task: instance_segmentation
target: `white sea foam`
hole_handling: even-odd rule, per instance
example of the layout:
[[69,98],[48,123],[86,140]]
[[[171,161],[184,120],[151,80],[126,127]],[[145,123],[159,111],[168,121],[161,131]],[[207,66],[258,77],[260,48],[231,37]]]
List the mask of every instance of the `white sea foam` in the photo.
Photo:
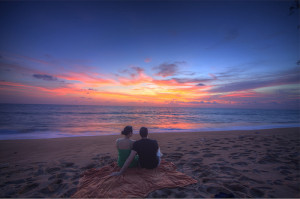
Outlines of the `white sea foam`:
[[279,128],[296,127],[300,127],[300,110],[271,110],[237,109],[209,109],[172,107],[174,108],[148,107],[86,106],[45,105],[17,105],[0,104],[0,139],[35,139],[65,137],[106,135],[119,134],[124,127],[128,125],[133,126],[134,133],[138,133],[139,128],[143,126],[147,127],[151,133],[172,132],[214,131],[233,130],[249,130]]

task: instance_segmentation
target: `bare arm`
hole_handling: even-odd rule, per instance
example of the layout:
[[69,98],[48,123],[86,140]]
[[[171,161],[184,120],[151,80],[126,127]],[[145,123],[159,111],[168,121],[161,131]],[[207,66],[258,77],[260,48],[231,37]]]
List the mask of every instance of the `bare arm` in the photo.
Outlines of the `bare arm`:
[[119,172],[115,172],[110,175],[115,176],[122,175],[128,167],[134,158],[137,152],[133,150],[131,150],[131,152],[124,164],[120,171]]
[[116,141],[116,147],[118,151],[118,146],[119,140],[118,138]]

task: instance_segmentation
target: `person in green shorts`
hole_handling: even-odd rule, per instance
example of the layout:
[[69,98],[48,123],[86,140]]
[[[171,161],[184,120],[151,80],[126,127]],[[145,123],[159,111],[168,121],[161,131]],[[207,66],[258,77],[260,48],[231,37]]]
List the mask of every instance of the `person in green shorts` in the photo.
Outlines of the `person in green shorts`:
[[[116,145],[118,152],[118,160],[117,162],[119,167],[123,168],[122,167],[127,159],[131,152],[131,150],[135,141],[129,138],[132,136],[133,132],[132,126],[126,126],[122,132],[120,133],[125,136],[116,140]],[[129,166],[130,168],[134,167],[138,167],[138,155],[136,155],[133,160]]]

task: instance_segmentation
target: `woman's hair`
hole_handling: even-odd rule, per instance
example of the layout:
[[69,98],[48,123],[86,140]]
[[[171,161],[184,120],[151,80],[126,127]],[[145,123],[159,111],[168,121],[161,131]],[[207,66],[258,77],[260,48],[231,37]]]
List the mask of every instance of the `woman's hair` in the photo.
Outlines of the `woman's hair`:
[[148,135],[148,129],[145,127],[141,127],[140,130],[140,136],[143,137],[147,137]]
[[132,126],[126,126],[122,132],[120,133],[123,135],[127,135],[131,133],[132,133],[133,129],[132,130]]

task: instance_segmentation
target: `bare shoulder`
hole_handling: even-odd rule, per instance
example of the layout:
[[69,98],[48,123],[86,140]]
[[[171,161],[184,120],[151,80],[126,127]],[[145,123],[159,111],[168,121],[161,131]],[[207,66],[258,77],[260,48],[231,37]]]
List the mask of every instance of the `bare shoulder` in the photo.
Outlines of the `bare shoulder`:
[[134,143],[135,143],[136,140],[130,139],[130,148],[132,148]]
[[117,143],[121,141],[122,140],[124,139],[122,138],[118,138],[116,141]]

